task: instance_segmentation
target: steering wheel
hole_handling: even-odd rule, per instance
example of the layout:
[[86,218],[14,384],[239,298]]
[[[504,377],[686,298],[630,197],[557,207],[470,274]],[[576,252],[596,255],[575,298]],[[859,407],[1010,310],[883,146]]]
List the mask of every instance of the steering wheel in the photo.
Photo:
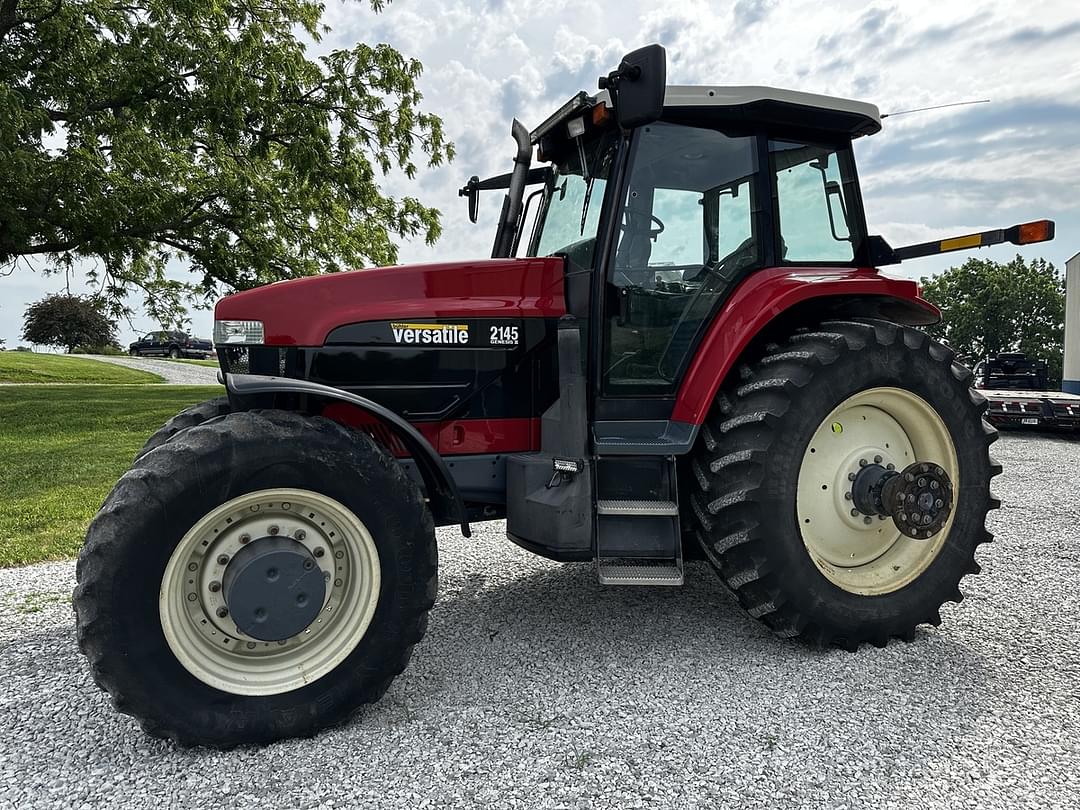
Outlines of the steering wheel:
[[[636,210],[628,207],[624,209],[624,216],[623,231],[634,230],[634,220],[640,216],[645,215],[645,211]],[[665,229],[665,224],[655,214],[647,214],[651,223],[655,223],[656,227],[647,229],[647,235],[649,239],[654,241]]]

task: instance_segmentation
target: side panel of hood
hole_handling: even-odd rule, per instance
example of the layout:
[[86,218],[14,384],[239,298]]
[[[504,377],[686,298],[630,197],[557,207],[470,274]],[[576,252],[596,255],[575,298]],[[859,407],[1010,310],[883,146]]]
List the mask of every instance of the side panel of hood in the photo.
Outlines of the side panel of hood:
[[280,282],[222,298],[215,307],[215,320],[262,320],[267,345],[322,346],[328,333],[336,327],[351,323],[396,318],[446,318],[483,317],[500,318],[559,317],[565,313],[563,285],[563,258],[542,258],[482,260],[359,270]]

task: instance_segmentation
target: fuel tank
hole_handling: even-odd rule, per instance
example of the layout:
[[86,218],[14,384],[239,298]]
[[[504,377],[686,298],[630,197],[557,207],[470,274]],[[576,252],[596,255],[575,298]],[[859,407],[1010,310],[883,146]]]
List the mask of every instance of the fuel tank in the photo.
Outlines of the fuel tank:
[[[507,453],[538,448],[540,415],[557,397],[556,324],[565,311],[563,282],[564,262],[560,257],[469,261],[359,270],[280,282],[221,298],[215,309],[215,319],[262,321],[265,345],[242,350],[219,346],[219,355],[226,372],[271,374],[310,380],[346,390],[379,402],[413,422],[442,454]],[[330,405],[326,414],[341,421],[364,424],[366,417],[348,406]]]

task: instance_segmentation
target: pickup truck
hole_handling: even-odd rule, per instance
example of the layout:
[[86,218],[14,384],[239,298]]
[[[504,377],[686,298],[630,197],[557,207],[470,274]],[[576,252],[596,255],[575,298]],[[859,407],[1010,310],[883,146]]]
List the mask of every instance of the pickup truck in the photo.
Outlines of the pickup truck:
[[205,359],[213,353],[214,347],[210,340],[191,336],[181,331],[155,331],[147,334],[130,344],[128,353],[132,356],[158,356],[175,358],[192,358]]

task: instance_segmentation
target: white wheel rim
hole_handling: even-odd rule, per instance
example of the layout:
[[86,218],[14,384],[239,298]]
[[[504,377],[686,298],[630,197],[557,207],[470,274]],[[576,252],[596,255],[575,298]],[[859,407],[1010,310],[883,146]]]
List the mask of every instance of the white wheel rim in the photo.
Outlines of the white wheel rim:
[[[302,489],[285,488],[256,491],[233,499],[210,511],[185,534],[171,555],[163,576],[159,596],[160,621],[167,643],[180,664],[197,679],[222,691],[242,695],[273,695],[298,689],[326,675],[348,656],[363,637],[376,611],[381,581],[381,568],[375,542],[363,522],[343,504],[322,494]],[[228,609],[218,584],[226,567],[218,559],[233,556],[251,539],[276,534],[298,540],[313,554],[326,579],[326,594],[321,612],[304,631],[284,641],[263,642],[243,634],[228,615],[219,616],[219,611]]]
[[[815,565],[830,581],[847,591],[864,596],[894,592],[915,580],[934,561],[949,536],[961,492],[956,450],[948,430],[934,408],[913,392],[898,388],[882,387],[863,391],[846,399],[822,421],[804,452],[798,480],[797,515],[803,541]],[[891,519],[851,514],[854,504],[844,496],[852,491],[850,476],[859,470],[861,460],[867,463],[892,464],[899,471],[917,460],[940,464],[954,484],[954,507],[942,530],[928,539],[912,539],[900,533]]]

